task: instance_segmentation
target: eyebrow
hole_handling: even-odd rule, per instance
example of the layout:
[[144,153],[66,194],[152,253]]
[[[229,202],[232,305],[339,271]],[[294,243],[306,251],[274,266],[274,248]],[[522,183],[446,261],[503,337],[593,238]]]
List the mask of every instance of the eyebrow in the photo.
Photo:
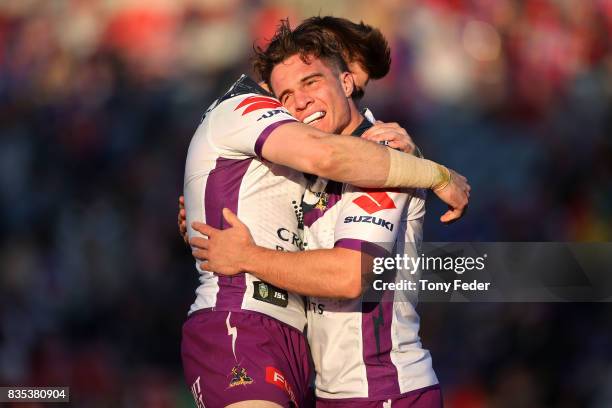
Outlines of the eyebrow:
[[301,79],[300,82],[303,83],[315,77],[322,77],[323,75],[322,73],[318,73],[318,72],[309,75]]
[[[313,78],[317,77],[321,77],[324,75],[323,74],[319,72],[315,72],[305,77],[300,80],[300,83],[303,83]],[[289,93],[291,91],[287,89],[282,92],[277,97],[278,100],[281,101],[285,94]]]

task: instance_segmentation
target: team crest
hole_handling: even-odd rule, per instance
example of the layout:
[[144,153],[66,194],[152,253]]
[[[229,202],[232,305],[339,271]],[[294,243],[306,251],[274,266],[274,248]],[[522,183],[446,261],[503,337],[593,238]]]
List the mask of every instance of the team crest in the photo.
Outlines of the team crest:
[[229,384],[229,388],[241,385],[245,386],[251,384],[254,380],[248,376],[246,369],[239,366],[233,366],[231,373],[232,377]]
[[265,299],[266,298],[267,298],[269,293],[268,288],[266,284],[262,282],[258,287],[258,291],[260,296]]
[[315,194],[319,198],[317,202],[314,207],[322,211],[326,210],[327,207],[329,194],[326,192],[319,192]]

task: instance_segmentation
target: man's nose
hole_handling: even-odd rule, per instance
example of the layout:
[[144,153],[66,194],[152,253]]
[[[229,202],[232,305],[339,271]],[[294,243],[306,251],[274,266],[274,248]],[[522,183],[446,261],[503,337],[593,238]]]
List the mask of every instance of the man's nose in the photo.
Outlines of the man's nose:
[[294,95],[295,100],[296,108],[299,111],[306,109],[309,105],[309,104],[313,102],[313,99],[308,93],[300,91],[296,91]]

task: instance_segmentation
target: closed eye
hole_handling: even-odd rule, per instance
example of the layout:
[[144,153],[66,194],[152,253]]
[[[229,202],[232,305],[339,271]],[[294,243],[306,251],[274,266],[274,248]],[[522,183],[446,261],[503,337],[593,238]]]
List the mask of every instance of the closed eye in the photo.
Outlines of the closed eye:
[[286,105],[289,100],[293,95],[292,93],[286,93],[282,96],[281,101],[281,103],[284,105]]
[[312,87],[316,86],[319,82],[321,78],[319,77],[312,77],[314,78],[310,78],[304,83],[305,87]]

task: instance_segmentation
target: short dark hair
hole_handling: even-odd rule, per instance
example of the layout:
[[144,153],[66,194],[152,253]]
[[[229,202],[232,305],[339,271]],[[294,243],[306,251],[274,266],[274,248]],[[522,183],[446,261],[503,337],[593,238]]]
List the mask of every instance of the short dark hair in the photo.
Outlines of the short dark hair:
[[277,65],[293,55],[298,55],[305,63],[309,63],[309,57],[318,58],[326,62],[329,67],[339,72],[348,72],[348,67],[343,57],[343,49],[337,38],[324,30],[302,30],[298,28],[291,30],[288,19],[283,19],[280,24],[274,36],[265,50],[260,47],[255,47],[255,56],[253,64],[254,71],[258,74],[261,80],[265,81],[272,91],[270,80],[272,69]]

